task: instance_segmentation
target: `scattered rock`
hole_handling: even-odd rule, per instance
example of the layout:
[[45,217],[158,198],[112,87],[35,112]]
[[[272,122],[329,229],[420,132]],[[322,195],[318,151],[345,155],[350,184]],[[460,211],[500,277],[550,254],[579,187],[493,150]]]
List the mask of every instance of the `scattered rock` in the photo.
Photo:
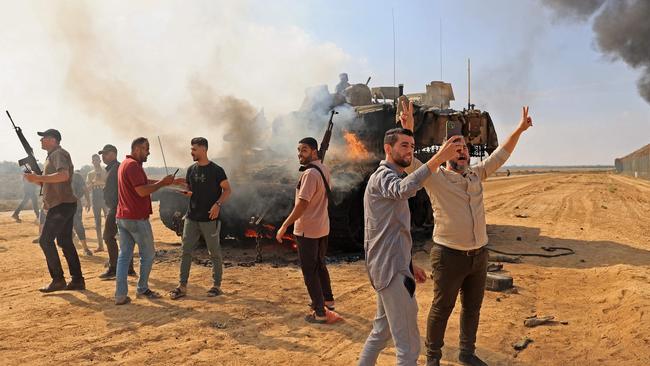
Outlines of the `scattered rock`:
[[606,209],[607,209],[609,208],[605,205],[601,205],[601,208]]
[[526,214],[516,214],[515,217],[520,218],[527,218],[530,216]]
[[521,236],[517,236],[516,239],[518,241],[522,241],[522,237]]

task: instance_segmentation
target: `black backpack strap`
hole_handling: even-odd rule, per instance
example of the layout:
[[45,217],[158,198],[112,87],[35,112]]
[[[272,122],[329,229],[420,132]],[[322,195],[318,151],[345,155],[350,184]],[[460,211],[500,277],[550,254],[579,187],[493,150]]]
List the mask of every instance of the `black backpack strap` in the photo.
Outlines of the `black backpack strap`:
[[[304,172],[305,171],[311,168],[313,168],[317,170],[320,174],[323,180],[327,196],[329,202],[333,202],[332,192],[331,189],[323,172],[319,167],[313,164],[308,164],[303,167],[302,166],[300,170]],[[300,178],[297,185],[297,189],[300,189],[301,185],[301,180]]]

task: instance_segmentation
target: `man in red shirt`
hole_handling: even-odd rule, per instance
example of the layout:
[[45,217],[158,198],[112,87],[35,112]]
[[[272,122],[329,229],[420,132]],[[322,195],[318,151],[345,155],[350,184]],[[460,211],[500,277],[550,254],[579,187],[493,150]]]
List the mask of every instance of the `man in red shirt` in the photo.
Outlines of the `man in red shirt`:
[[118,168],[118,204],[116,216],[119,235],[120,248],[117,263],[115,302],[117,306],[129,303],[127,277],[129,264],[133,257],[134,245],[138,244],[140,259],[140,276],[137,287],[136,297],[143,297],[151,299],[160,298],[160,294],[149,289],[148,280],[155,254],[152,229],[149,220],[149,216],[152,212],[151,200],[150,195],[159,189],[174,183],[174,175],[168,175],[161,180],[156,181],[148,179],[142,165],[146,161],[149,154],[149,141],[143,137],[139,137],[131,143],[131,155],[127,155]]

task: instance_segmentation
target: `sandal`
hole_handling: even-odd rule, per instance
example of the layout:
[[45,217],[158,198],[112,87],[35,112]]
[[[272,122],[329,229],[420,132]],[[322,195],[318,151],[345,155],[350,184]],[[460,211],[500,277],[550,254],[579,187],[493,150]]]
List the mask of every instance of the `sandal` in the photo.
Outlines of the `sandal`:
[[312,313],[305,316],[305,321],[309,322],[307,323],[318,324],[326,324],[327,322],[327,317],[319,317],[314,313],[316,312],[312,312]]
[[179,287],[177,287],[169,292],[169,295],[172,300],[175,300],[180,298],[186,296],[186,291],[185,291]]
[[223,291],[218,287],[212,287],[211,289],[207,291],[207,296],[210,297],[214,297],[219,296],[223,294]]

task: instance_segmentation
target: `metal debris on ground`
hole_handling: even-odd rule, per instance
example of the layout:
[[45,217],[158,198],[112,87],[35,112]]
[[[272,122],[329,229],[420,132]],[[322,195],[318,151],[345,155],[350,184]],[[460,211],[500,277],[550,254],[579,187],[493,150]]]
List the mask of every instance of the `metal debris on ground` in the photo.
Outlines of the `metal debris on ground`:
[[512,256],[499,254],[491,253],[489,255],[488,261],[492,262],[496,262],[517,263],[521,263],[522,258],[518,256]]
[[487,267],[487,272],[497,272],[502,270],[503,268],[503,264],[498,263],[489,263]]
[[529,317],[524,320],[524,326],[529,327],[534,327],[545,324],[552,323],[557,323],[556,321],[552,321],[554,320],[554,316],[545,316],[539,317],[536,315]]
[[227,324],[226,322],[214,322],[210,324],[213,328],[220,329],[226,329],[228,325]]
[[486,289],[493,291],[503,291],[509,289],[513,287],[513,278],[509,276],[500,274],[491,273],[487,273],[486,282]]
[[513,344],[513,348],[518,351],[524,350],[528,345],[528,344],[533,343],[533,340],[530,338],[526,336],[519,341]]

